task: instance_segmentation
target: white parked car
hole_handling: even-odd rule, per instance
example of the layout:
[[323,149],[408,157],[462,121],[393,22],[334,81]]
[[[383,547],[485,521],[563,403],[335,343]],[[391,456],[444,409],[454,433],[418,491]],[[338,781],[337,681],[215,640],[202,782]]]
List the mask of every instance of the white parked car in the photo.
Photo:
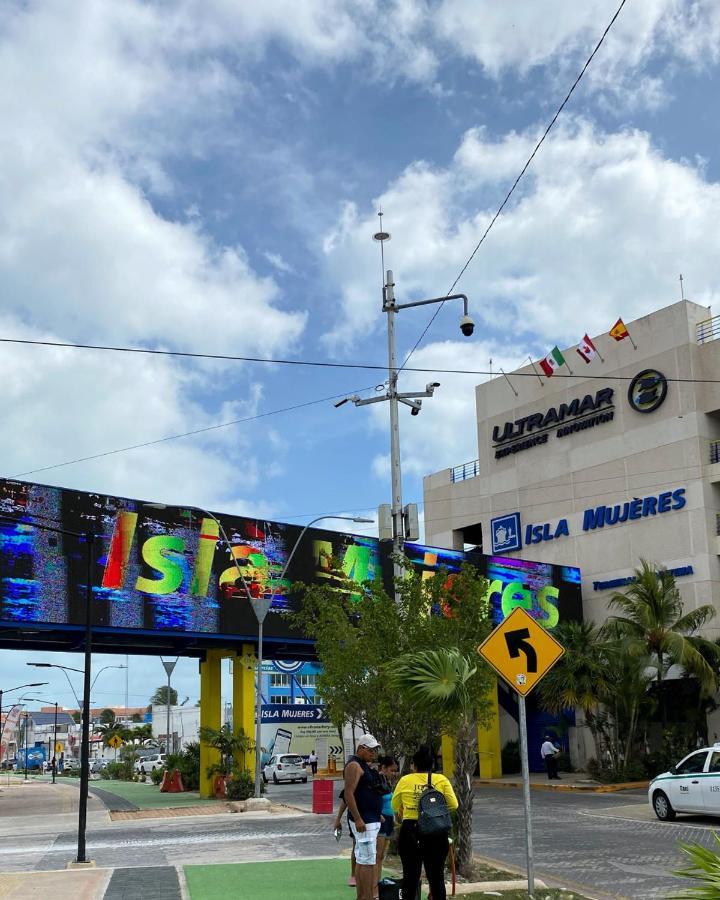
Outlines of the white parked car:
[[167,758],[167,754],[163,753],[159,753],[144,757],[136,761],[134,765],[134,769],[136,773],[145,775],[149,774],[156,769],[165,768]]
[[691,813],[720,816],[720,744],[716,744],[711,748],[706,748],[692,752],[668,771],[657,776],[651,781],[648,791],[648,799],[658,818],[664,821],[672,821],[677,813]]
[[277,754],[272,756],[268,763],[263,770],[263,779],[266,784],[271,779],[276,784],[282,781],[289,781],[292,783],[299,781],[306,784],[308,778],[303,759],[300,755],[294,754]]

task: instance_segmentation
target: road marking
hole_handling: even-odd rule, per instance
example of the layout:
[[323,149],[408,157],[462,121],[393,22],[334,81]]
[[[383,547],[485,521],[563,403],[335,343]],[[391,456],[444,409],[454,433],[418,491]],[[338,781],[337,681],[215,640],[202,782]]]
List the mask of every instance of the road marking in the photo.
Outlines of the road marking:
[[648,825],[667,829],[670,827],[677,827],[688,828],[705,831],[718,828],[717,824],[700,825],[687,822],[683,820],[675,820],[671,822],[664,822],[652,820],[636,819],[625,816],[611,815],[578,811],[578,815],[593,818],[618,820],[628,822],[637,825]]

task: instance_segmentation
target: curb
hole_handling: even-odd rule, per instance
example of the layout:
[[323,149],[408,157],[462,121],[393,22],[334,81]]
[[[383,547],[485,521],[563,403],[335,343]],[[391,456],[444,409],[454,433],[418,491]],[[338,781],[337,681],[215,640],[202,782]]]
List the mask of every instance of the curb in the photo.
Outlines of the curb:
[[[644,781],[609,784],[562,784],[558,785],[540,782],[529,783],[532,790],[550,791],[572,793],[611,793],[629,790],[647,789],[650,783],[649,779]],[[522,788],[522,780],[497,782],[492,780],[475,780],[474,784],[478,787],[513,788]]]

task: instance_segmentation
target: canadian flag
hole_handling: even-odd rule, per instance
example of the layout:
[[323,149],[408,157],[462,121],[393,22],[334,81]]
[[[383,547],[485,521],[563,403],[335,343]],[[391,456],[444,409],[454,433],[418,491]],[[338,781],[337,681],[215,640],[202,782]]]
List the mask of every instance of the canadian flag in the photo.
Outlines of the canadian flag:
[[588,335],[586,333],[576,349],[578,353],[586,363],[590,363],[593,358],[598,355],[597,349]]

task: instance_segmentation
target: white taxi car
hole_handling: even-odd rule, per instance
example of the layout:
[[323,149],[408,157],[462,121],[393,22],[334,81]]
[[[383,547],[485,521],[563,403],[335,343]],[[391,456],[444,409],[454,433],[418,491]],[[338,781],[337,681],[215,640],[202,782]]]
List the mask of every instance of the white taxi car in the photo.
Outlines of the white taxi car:
[[658,818],[664,821],[672,821],[677,813],[691,813],[720,816],[720,744],[716,744],[712,747],[693,751],[668,771],[657,776],[651,781],[648,791],[648,799]]
[[265,783],[272,779],[273,783],[277,784],[282,781],[288,781],[292,783],[299,781],[305,784],[308,780],[303,758],[297,754],[277,754],[272,756],[268,764],[264,767],[262,775]]

